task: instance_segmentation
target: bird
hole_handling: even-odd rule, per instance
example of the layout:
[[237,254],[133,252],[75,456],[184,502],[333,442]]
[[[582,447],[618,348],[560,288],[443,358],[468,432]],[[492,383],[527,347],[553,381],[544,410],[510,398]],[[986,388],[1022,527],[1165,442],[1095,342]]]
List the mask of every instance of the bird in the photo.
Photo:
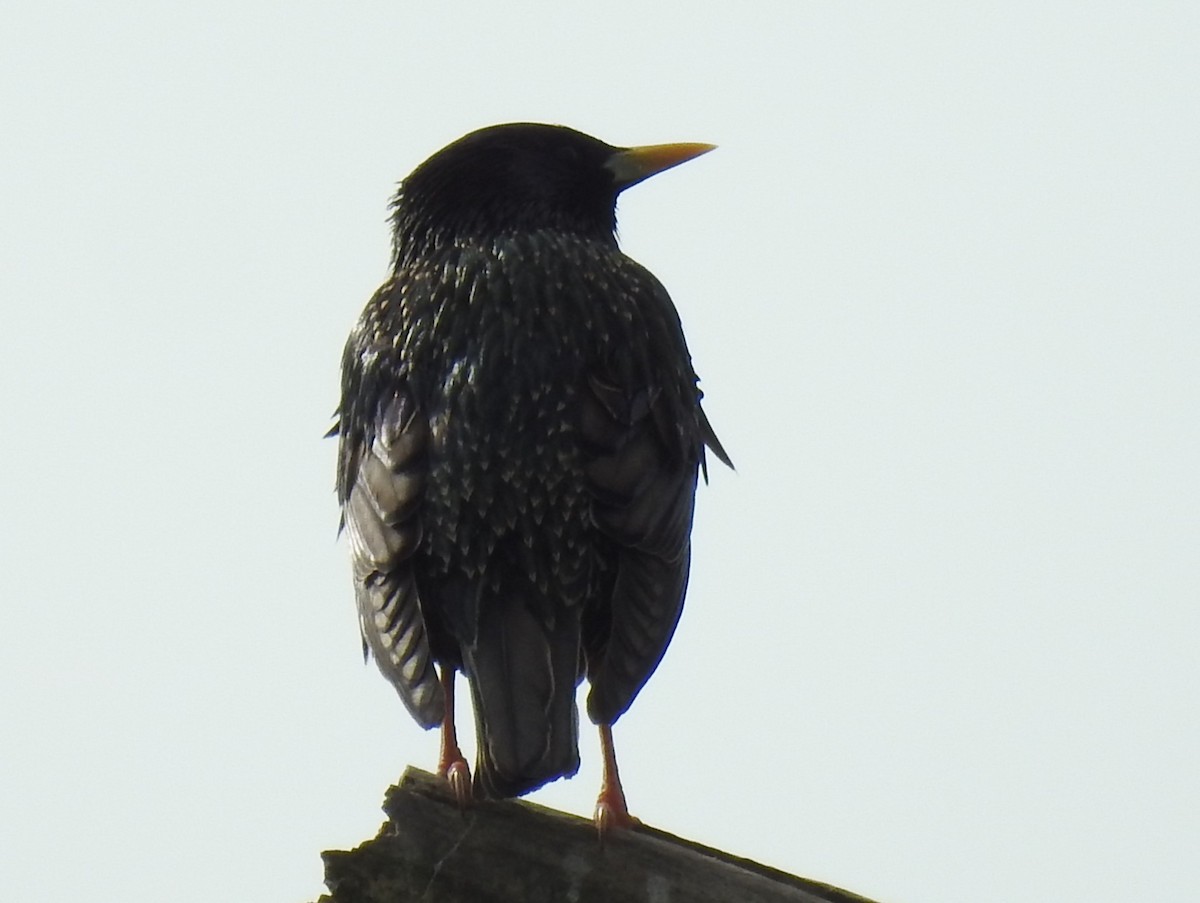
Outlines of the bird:
[[[633,184],[714,149],[710,144],[686,143],[618,147],[562,125],[508,123],[475,130],[433,154],[401,182],[390,206],[393,241],[390,275],[369,301],[344,346],[340,400],[330,434],[338,437],[336,491],[349,548],[362,644],[421,727],[442,729],[438,768],[459,803],[520,796],[579,770],[577,687],[588,679],[587,715],[599,728],[603,767],[594,818],[600,833],[635,824],[619,778],[612,730],[663,658],[680,616],[688,580],[695,492],[708,452],[733,467],[707,418],[677,309],[659,279],[619,250],[616,231],[616,198]],[[455,676],[461,671],[468,680],[478,742],[474,776],[458,744],[454,710]]]

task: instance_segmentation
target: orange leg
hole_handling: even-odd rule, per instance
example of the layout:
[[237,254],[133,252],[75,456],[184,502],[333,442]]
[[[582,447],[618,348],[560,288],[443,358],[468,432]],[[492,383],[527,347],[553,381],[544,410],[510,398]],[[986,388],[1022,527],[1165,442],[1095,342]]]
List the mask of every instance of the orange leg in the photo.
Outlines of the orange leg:
[[446,778],[460,808],[465,808],[471,801],[471,778],[468,764],[459,748],[456,735],[454,709],[454,695],[455,669],[443,666],[439,672],[445,700],[444,715],[441,731],[441,747],[437,773]]
[[611,725],[601,724],[599,727],[603,760],[603,770],[601,787],[595,810],[594,820],[602,841],[609,830],[629,828],[641,824],[638,819],[630,815],[619,776],[611,730]]

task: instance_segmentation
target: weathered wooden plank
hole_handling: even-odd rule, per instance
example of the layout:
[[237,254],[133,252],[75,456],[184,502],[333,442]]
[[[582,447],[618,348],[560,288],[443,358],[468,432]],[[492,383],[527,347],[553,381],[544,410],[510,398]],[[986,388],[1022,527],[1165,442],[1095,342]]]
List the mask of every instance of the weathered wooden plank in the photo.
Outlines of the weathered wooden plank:
[[646,827],[613,833],[601,847],[591,821],[524,801],[479,803],[460,813],[439,778],[410,767],[398,785],[389,790],[384,808],[388,818],[377,837],[352,851],[331,851],[323,854],[330,893],[320,903],[514,903],[591,903],[596,900],[644,903],[872,903],[863,897],[822,883],[794,876]]

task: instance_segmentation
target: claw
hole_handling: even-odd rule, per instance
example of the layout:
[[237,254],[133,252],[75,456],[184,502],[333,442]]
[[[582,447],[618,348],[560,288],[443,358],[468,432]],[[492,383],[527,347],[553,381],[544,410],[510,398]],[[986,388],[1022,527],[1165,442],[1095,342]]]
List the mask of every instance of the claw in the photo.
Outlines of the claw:
[[629,813],[618,787],[617,792],[619,798],[615,799],[603,789],[597,801],[594,814],[594,821],[602,843],[611,831],[628,829],[642,825],[641,821]]
[[459,808],[465,810],[472,801],[471,777],[468,763],[461,757],[441,767],[441,772],[449,785]]

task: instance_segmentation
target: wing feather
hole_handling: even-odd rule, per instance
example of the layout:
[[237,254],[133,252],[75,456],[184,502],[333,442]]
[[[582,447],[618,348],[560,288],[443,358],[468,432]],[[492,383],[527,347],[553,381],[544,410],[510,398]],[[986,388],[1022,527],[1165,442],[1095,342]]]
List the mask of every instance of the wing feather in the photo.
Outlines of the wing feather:
[[703,441],[698,419],[695,437],[681,455],[664,436],[662,422],[672,420],[672,412],[660,410],[667,403],[654,388],[618,389],[610,379],[592,379],[581,410],[582,436],[592,455],[586,470],[594,500],[593,515],[596,525],[612,547],[615,570],[610,592],[588,614],[585,642],[591,688],[588,700],[589,716],[598,723],[612,723],[625,711],[660,662],[680,618],[688,576],[693,505]]
[[[383,397],[371,428],[353,432],[341,430],[342,459],[349,469],[342,474],[343,520],[351,551],[360,628],[364,643],[415,719],[426,728],[437,725],[443,717],[444,699],[435,669],[412,561],[421,541],[419,510],[427,482],[429,427],[405,387]],[[357,447],[345,447],[357,440]]]

